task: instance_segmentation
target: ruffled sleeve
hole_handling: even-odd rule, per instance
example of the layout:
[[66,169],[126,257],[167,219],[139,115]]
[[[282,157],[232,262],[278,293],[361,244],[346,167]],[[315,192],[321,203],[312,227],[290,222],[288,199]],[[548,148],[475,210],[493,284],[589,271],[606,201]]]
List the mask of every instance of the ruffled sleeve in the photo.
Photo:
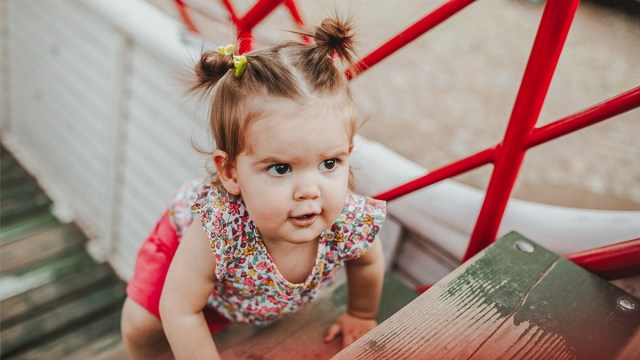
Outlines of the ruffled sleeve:
[[202,190],[192,206],[192,211],[201,216],[202,225],[208,236],[216,261],[215,275],[220,281],[224,277],[235,250],[233,237],[236,231],[232,230],[238,226],[237,216],[240,205],[235,197],[231,195],[219,184],[208,184],[203,186]]
[[201,181],[192,180],[183,184],[178,190],[169,208],[169,216],[170,222],[175,230],[180,240],[184,234],[191,224],[193,220],[192,205],[198,196],[201,190]]
[[345,207],[332,228],[334,233],[332,237],[337,246],[339,258],[348,261],[355,260],[364,254],[372,244],[381,228],[386,217],[386,202],[368,197],[354,194],[350,192],[348,195]]

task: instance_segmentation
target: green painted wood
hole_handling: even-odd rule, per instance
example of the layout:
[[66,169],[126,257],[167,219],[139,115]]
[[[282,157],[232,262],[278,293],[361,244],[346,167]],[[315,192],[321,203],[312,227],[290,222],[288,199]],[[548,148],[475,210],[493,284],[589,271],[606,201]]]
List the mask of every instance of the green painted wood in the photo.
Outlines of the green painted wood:
[[84,246],[86,239],[82,233],[72,224],[61,224],[47,229],[46,229],[0,244],[0,273],[11,271],[22,267],[26,267],[49,258],[76,251]]
[[0,154],[0,171],[4,172],[5,171],[10,168],[15,166],[18,165],[14,158],[3,148],[5,147],[1,147]]
[[20,166],[7,151],[3,149],[2,154],[3,169],[0,175],[0,192],[1,196],[0,207],[0,243],[5,240],[5,233],[10,233],[19,229],[31,227],[32,223],[35,219],[48,218],[54,217],[50,214],[50,201],[39,188],[33,178],[25,171]]
[[[4,359],[8,360],[13,359],[95,359],[101,354],[112,351],[121,344],[121,338],[119,328],[121,312],[121,307],[115,307],[113,310],[84,324],[69,331],[54,335],[49,338],[42,341],[38,344],[23,351],[14,353]],[[125,359],[124,355],[118,359]]]
[[123,283],[117,282],[112,284],[96,284],[96,289],[84,296],[66,300],[62,305],[47,309],[31,317],[12,326],[4,327],[0,330],[0,355],[9,355],[13,352],[49,336],[55,335],[59,331],[69,326],[77,325],[91,321],[98,314],[111,308],[120,306],[125,296]]
[[0,218],[0,245],[26,236],[37,233],[45,229],[60,225],[60,222],[49,212],[44,212],[46,213],[34,214],[18,219],[9,224],[5,223]]
[[124,296],[124,285],[106,265],[96,264],[84,249],[86,238],[75,226],[58,222],[49,210],[49,201],[31,176],[24,171],[5,149],[0,149],[2,168],[0,174],[0,294],[0,316],[2,320],[0,331],[0,355],[4,358],[24,359],[57,358],[73,358],[77,355],[86,358],[96,358],[92,354],[108,351],[121,342],[119,330],[120,313]]
[[[640,325],[640,301],[617,287],[515,233],[511,233],[461,266],[392,317],[348,348],[340,352],[334,359],[436,358],[441,359],[490,359],[501,358],[516,359],[529,358],[604,359],[611,358],[623,348]],[[625,310],[618,304],[622,299],[636,305],[634,310]],[[515,243],[524,244],[522,248],[530,247],[531,253],[518,250]]]
[[3,228],[8,227],[12,227],[16,224],[21,224],[25,221],[35,217],[51,215],[49,202],[42,203],[30,202],[25,202],[15,207],[0,214],[0,226]]
[[[378,314],[375,319],[380,323],[382,322],[398,311],[403,307],[419,296],[415,289],[409,287],[397,279],[392,274],[388,273],[385,275],[382,294]],[[345,283],[332,293],[332,300],[334,304],[346,304],[348,295],[347,293],[348,289]]]
[[0,288],[2,292],[0,299],[4,302],[8,299],[24,292],[26,292],[62,277],[68,272],[73,272],[74,267],[83,267],[87,264],[95,264],[86,251],[80,250],[72,253],[62,255],[37,263],[32,266],[18,269],[3,274],[0,278]]
[[[57,261],[50,261],[22,274],[15,274],[3,275],[0,285],[4,286],[8,282],[12,282],[14,287],[13,296],[8,297],[0,302],[0,312],[4,326],[8,326],[44,308],[52,305],[61,299],[67,299],[71,295],[80,293],[100,282],[104,282],[113,277],[113,273],[105,266],[97,265],[86,253],[82,252],[57,259]],[[3,295],[8,292],[3,289]]]
[[[5,201],[10,200],[15,197],[33,196],[37,194],[42,194],[42,190],[38,187],[35,181],[27,181],[18,185],[10,187],[2,187],[0,190],[0,201],[4,203]],[[1,203],[0,206],[4,206]]]
[[8,214],[19,213],[23,211],[26,207],[27,209],[33,206],[44,205],[51,205],[50,201],[43,193],[39,192],[21,192],[23,193],[18,193],[14,196],[4,198],[0,202],[0,216],[4,216]]
[[17,165],[17,166],[4,171],[0,175],[0,189],[4,191],[5,190],[9,190],[16,187],[22,187],[26,185],[33,186],[38,186],[36,180],[27,173]]

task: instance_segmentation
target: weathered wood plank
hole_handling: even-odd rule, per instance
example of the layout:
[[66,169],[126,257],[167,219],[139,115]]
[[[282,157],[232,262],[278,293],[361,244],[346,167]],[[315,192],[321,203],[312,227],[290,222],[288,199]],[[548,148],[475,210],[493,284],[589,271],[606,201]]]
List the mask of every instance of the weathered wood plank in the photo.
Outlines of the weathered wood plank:
[[637,329],[633,337],[629,340],[625,346],[615,358],[617,360],[635,360],[640,359],[640,329]]
[[[119,328],[121,309],[118,307],[112,311],[77,328],[74,331],[68,332],[61,336],[56,336],[48,341],[43,341],[39,346],[28,349],[22,352],[14,353],[5,360],[18,359],[94,359],[101,353],[107,352],[117,347],[121,340]],[[118,359],[125,359],[124,355]]]
[[29,191],[29,189],[22,186],[17,186],[8,190],[11,190],[16,188],[24,190],[14,193],[13,196],[5,196],[3,188],[3,197],[0,203],[0,216],[4,216],[8,214],[23,212],[22,208],[28,208],[33,205],[50,205],[51,203],[49,199],[40,191]]
[[0,283],[2,290],[2,302],[0,302],[0,312],[4,326],[9,326],[14,320],[31,314],[39,309],[52,304],[58,300],[88,288],[113,276],[110,270],[105,266],[97,265],[84,251],[53,260],[20,274],[7,274],[2,276]]
[[31,216],[25,216],[9,224],[2,221],[0,221],[0,245],[22,237],[27,236],[30,234],[34,234],[46,228],[59,225],[60,223],[49,211],[38,214],[31,214]]
[[86,240],[83,234],[73,224],[60,224],[60,225],[0,244],[0,273],[11,271],[18,268],[25,267],[40,261],[63,254],[73,252],[82,247]]
[[[625,344],[640,325],[640,312],[638,299],[570,262],[525,239],[517,233],[511,233],[458,268],[414,301],[371,332],[337,355],[334,359],[390,359],[419,358],[454,359],[510,359],[533,358],[604,359],[613,357]],[[623,310],[618,303],[622,299],[635,304],[635,310]],[[517,250],[514,244],[523,242],[533,251],[529,253]]]
[[9,327],[3,327],[0,331],[0,347],[2,356],[10,353],[38,340],[55,333],[61,329],[74,323],[80,322],[84,319],[89,319],[96,314],[122,302],[124,298],[124,287],[119,282],[111,285],[100,286],[99,289],[79,298],[71,299],[67,299],[64,304],[53,308],[48,311],[44,311],[33,317]]

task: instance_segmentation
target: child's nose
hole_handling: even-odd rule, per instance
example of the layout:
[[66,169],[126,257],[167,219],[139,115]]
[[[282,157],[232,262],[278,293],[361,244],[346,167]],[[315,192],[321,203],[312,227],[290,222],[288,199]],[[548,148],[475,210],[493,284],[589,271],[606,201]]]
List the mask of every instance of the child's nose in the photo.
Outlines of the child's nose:
[[314,199],[320,197],[320,188],[318,182],[313,179],[312,176],[305,176],[301,177],[296,182],[294,190],[294,199],[297,200]]

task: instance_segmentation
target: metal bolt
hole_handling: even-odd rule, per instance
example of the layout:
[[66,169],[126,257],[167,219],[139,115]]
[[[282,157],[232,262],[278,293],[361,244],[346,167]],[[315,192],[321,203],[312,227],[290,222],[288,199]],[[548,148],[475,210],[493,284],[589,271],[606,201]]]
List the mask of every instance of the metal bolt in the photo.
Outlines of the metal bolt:
[[522,252],[529,254],[534,252],[534,247],[530,243],[523,241],[516,241],[514,245],[516,249]]
[[619,298],[617,301],[618,305],[622,310],[627,311],[631,311],[636,310],[637,306],[636,303],[627,298]]

